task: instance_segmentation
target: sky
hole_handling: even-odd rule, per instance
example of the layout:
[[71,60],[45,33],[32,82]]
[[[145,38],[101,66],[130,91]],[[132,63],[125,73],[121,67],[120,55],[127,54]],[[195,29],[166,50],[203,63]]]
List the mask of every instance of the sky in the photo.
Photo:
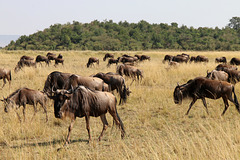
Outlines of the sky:
[[48,28],[52,25],[57,23],[64,24],[75,21],[82,23],[89,23],[95,20],[101,21],[108,20],[112,20],[117,23],[121,21],[126,21],[130,23],[137,23],[142,20],[144,20],[150,23],[165,23],[170,24],[175,21],[180,26],[185,25],[188,27],[192,27],[196,28],[201,27],[210,27],[214,28],[217,27],[221,28],[226,26],[231,18],[236,16],[240,18],[240,0],[0,0],[0,35],[29,35]]

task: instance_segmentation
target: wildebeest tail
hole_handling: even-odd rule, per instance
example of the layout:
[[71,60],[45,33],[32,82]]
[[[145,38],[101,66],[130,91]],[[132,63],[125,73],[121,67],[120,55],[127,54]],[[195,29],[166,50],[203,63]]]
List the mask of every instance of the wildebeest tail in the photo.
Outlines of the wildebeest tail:
[[234,94],[234,101],[236,108],[240,114],[239,102],[238,104],[237,95],[236,97],[234,86],[232,87],[232,91]]

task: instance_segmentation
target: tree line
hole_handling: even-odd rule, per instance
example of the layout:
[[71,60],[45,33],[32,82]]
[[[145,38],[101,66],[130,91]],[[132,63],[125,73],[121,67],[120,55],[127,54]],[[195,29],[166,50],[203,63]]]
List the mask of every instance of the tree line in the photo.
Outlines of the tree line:
[[137,23],[130,23],[126,21],[121,21],[116,23],[111,20],[106,20],[102,22],[95,20],[89,23],[82,23],[75,21],[65,24],[55,24],[43,30],[28,36],[21,36],[18,40],[9,42],[11,43],[4,48],[8,50],[110,50],[114,51],[135,50],[169,49],[178,50],[195,50],[199,51],[208,50],[217,50],[221,51],[225,50],[234,51],[240,50],[240,17],[232,17],[226,27],[221,29],[217,27],[213,28],[203,27],[196,28],[188,27],[184,25],[180,26],[175,22],[170,24],[163,23],[157,24],[151,24],[143,20],[142,20]]

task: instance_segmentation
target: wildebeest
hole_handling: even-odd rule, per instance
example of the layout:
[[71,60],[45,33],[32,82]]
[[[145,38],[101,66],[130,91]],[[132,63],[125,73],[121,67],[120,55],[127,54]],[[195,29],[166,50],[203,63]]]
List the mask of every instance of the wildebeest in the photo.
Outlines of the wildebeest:
[[[235,104],[236,108],[240,114],[239,104],[235,93],[234,86],[234,85],[224,81],[213,80],[203,77],[197,77],[196,79],[190,80],[185,84],[181,85],[177,85],[174,91],[174,100],[175,104],[181,104],[183,99],[185,98],[189,98],[193,99],[186,114],[187,115],[193,105],[197,100],[198,99],[202,99],[202,101],[206,109],[207,113],[208,113],[207,105],[206,102],[205,98],[216,99],[222,98],[226,107],[224,109],[222,113],[223,116],[229,106],[228,101],[229,100],[233,103]],[[232,97],[232,92],[234,95],[234,100]]]
[[91,57],[88,59],[87,68],[93,65],[93,63],[97,63],[99,66],[99,59],[95,57]]
[[17,64],[14,70],[16,72],[20,70],[21,69],[26,66],[29,67],[36,67],[36,62],[35,62],[32,60],[21,59]]
[[178,62],[170,61],[169,61],[168,65],[174,67],[178,67],[180,64]]
[[45,83],[43,91],[47,93],[48,95],[52,95],[52,88],[57,89],[63,89],[65,84],[70,76],[73,74],[69,73],[64,73],[57,71],[53,71],[55,72],[51,72],[48,76],[45,82]]
[[49,65],[49,61],[47,57],[40,55],[38,55],[35,60],[36,63],[40,63],[42,66],[41,62],[45,62],[48,66]]
[[9,84],[9,89],[11,85],[11,70],[3,68],[0,68],[0,79],[3,79],[3,84],[2,89],[4,87],[6,83],[6,78],[8,80]]
[[108,61],[107,67],[111,66],[110,65],[115,63],[117,66],[118,62],[118,59],[110,58]]
[[[46,115],[46,121],[48,121],[47,111],[46,107],[47,99],[47,94],[46,96],[43,92],[30,89],[26,88],[20,88],[11,94],[6,98],[5,98],[2,100],[0,100],[4,102],[5,107],[4,111],[7,113],[9,110],[9,108],[17,109],[23,106],[23,112],[24,122],[25,120],[25,112],[26,104],[33,105],[34,109],[34,113],[32,118],[32,120],[35,115],[37,111],[37,104],[39,103],[42,107],[43,108]],[[18,113],[16,112],[18,117],[21,123],[21,119]]]
[[230,62],[231,65],[240,65],[240,59],[239,58],[235,58],[235,57],[231,59]]
[[131,85],[136,78],[138,79],[136,80],[142,80],[143,76],[143,71],[133,66],[122,64],[121,64],[117,66],[116,73],[117,73],[122,76],[124,75],[128,77],[130,77],[134,80],[131,82]]
[[144,55],[140,55],[136,56],[135,54],[136,58],[137,56],[139,60],[142,61],[146,60],[150,60],[150,56]]
[[220,64],[216,66],[215,70],[222,71],[227,70],[225,69],[233,70],[237,70],[237,67],[232,65],[224,64]]
[[125,134],[125,132],[123,124],[118,114],[116,106],[117,101],[115,97],[115,96],[108,92],[94,91],[90,89],[83,86],[79,86],[78,88],[69,90],[57,90],[55,91],[55,95],[50,97],[54,100],[54,113],[56,118],[60,118],[62,119],[66,117],[68,117],[71,119],[71,123],[68,130],[68,133],[65,145],[69,144],[70,140],[70,136],[73,125],[77,117],[81,118],[85,116],[87,132],[88,130],[89,141],[91,141],[90,126],[89,127],[90,116],[97,117],[101,116],[100,117],[102,121],[103,125],[103,128],[101,133],[98,139],[100,141],[102,137],[104,132],[107,128],[108,127],[108,123],[105,115],[108,111],[109,112],[115,122],[119,127],[121,130],[121,137],[123,138]]
[[33,60],[35,59],[29,56],[25,56],[25,55],[21,57],[20,60]]
[[175,56],[169,55],[165,55],[163,61],[161,62],[165,63],[167,61],[172,61],[172,58]]
[[233,83],[231,84],[235,84],[240,81],[240,71],[236,70],[226,69],[222,70],[228,74],[228,82]]
[[57,58],[62,59],[63,58],[62,54],[59,54]]
[[208,58],[204,56],[200,55],[198,55],[195,60],[195,62],[209,62]]
[[187,63],[189,59],[188,57],[184,56],[175,56],[172,58],[172,62],[173,61],[180,63],[184,63],[183,62]]
[[227,63],[226,57],[217,57],[215,60],[216,63]]
[[228,81],[228,74],[226,73],[227,72],[214,70],[210,72],[207,71],[207,76],[205,77],[213,80]]
[[190,61],[189,59],[190,64],[191,62],[195,62],[196,61],[196,57],[195,56],[191,56]]
[[109,73],[104,73],[100,72],[95,75],[92,77],[97,77],[102,79],[103,81],[109,85],[109,90],[112,91],[116,90],[119,93],[120,97],[119,105],[125,103],[126,103],[127,99],[127,96],[131,95],[130,94],[129,88],[127,86],[126,88],[125,80],[121,75]]
[[114,55],[109,53],[106,53],[103,59],[104,62],[107,58],[114,58]]
[[56,54],[48,52],[46,56],[47,56],[48,59],[51,63],[51,60],[55,60],[57,58]]
[[70,76],[67,80],[63,88],[67,90],[71,89],[71,87],[76,88],[80,85],[82,85],[93,90],[104,91],[108,91],[108,89],[109,89],[107,84],[105,84],[103,80],[99,78],[95,77],[87,77],[73,74],[73,75]]
[[64,62],[63,64],[64,60],[61,58],[55,58],[55,66],[59,64],[60,62],[63,66]]
[[55,56],[56,58],[56,54],[49,52],[48,52],[46,56],[48,57],[49,56]]
[[118,57],[118,62],[126,63],[131,62],[129,63],[133,63],[138,60],[137,57]]

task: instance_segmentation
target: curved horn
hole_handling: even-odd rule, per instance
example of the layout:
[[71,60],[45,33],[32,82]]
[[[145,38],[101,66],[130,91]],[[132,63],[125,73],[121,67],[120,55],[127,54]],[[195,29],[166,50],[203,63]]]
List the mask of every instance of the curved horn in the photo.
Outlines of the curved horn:
[[52,93],[56,93],[56,89],[54,92],[54,85],[52,88]]
[[177,84],[178,88],[180,86],[178,81]]

